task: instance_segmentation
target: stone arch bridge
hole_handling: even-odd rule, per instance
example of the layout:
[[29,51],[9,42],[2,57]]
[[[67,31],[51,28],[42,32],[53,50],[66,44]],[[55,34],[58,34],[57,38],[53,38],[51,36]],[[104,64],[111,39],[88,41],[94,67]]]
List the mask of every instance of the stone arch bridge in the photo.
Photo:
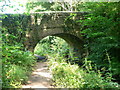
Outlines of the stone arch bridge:
[[[71,12],[65,11],[53,11],[51,12],[47,12],[33,13],[29,15],[18,15],[18,17],[24,16],[25,18],[22,24],[27,24],[23,26],[26,28],[27,28],[25,37],[26,37],[25,41],[24,42],[25,48],[31,51],[34,51],[34,49],[38,42],[42,39],[47,36],[57,36],[63,39],[75,50],[80,54],[80,52],[84,52],[82,51],[83,49],[83,44],[84,42],[82,37],[80,33],[81,25],[81,23],[75,21],[79,20],[84,19],[84,15],[88,14],[85,12],[73,12],[69,11]],[[6,17],[3,21],[3,25],[6,20],[10,21],[11,19],[11,18],[8,14],[7,20]]]

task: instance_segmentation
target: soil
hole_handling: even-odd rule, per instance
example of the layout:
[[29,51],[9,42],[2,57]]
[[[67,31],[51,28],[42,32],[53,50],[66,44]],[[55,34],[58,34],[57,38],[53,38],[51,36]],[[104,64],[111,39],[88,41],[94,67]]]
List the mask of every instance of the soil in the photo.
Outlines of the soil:
[[35,90],[35,88],[38,90],[37,88],[47,88],[45,89],[50,88],[55,88],[52,86],[52,82],[51,78],[52,80],[52,75],[48,68],[47,62],[37,62],[37,64],[34,71],[32,73],[30,77],[29,76],[29,81],[27,82],[28,84],[22,86],[22,88],[31,88],[33,90],[32,88],[34,88],[34,90]]

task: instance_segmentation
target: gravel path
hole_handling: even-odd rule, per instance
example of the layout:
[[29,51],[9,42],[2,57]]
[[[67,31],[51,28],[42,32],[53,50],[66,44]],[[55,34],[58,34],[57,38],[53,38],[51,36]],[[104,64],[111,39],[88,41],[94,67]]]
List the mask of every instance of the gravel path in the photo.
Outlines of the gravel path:
[[31,76],[29,78],[28,84],[27,85],[23,85],[22,88],[34,88],[34,90],[37,89],[38,90],[38,88],[47,88],[45,89],[50,88],[55,88],[51,85],[52,83],[52,79],[51,81],[52,76],[49,70],[48,69],[47,62],[38,62],[36,66],[34,71],[33,71]]

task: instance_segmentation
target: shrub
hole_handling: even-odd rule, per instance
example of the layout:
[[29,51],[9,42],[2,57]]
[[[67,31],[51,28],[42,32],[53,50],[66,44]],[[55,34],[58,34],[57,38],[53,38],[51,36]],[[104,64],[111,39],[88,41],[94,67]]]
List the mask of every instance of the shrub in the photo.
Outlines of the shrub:
[[[3,72],[3,79],[2,77],[3,83],[3,88],[12,88],[10,87],[16,88],[20,88],[21,84],[26,81],[28,77],[27,77],[26,73],[27,73],[22,67],[15,65],[8,65],[10,66],[6,69],[4,68],[2,69],[6,71]],[[7,65],[6,66],[7,68]]]
[[58,59],[57,60],[53,60],[53,59],[57,59],[55,58],[56,57],[49,59],[50,68],[52,71],[53,77],[53,81],[55,81],[55,85],[60,88],[117,88],[118,86],[118,84],[116,83],[114,83],[103,78],[100,73],[96,73],[96,72],[92,70],[88,72],[87,70],[84,70],[77,65],[72,65],[68,63],[62,62],[58,62],[62,60],[59,60],[61,58],[57,58]]
[[5,88],[16,88],[21,87],[21,84],[26,82],[26,81],[28,77],[28,76],[32,70],[32,66],[36,63],[35,62],[34,58],[32,54],[33,53],[27,52],[20,50],[20,47],[18,46],[3,45],[3,48],[2,46],[3,51],[2,56],[3,56],[2,61],[2,83],[3,83],[2,87]]

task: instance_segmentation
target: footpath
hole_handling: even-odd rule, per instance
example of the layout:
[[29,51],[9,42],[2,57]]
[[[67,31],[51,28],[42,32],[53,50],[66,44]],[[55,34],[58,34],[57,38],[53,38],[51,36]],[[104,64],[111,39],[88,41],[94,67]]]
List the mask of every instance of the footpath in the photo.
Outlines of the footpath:
[[33,71],[31,76],[29,77],[28,84],[22,86],[22,88],[29,88],[30,89],[31,88],[33,90],[39,90],[41,88],[47,88],[44,90],[47,90],[48,87],[48,89],[51,88],[55,88],[52,86],[52,82],[51,78],[52,80],[52,75],[50,71],[49,72],[47,62],[38,62],[36,66],[34,71]]

